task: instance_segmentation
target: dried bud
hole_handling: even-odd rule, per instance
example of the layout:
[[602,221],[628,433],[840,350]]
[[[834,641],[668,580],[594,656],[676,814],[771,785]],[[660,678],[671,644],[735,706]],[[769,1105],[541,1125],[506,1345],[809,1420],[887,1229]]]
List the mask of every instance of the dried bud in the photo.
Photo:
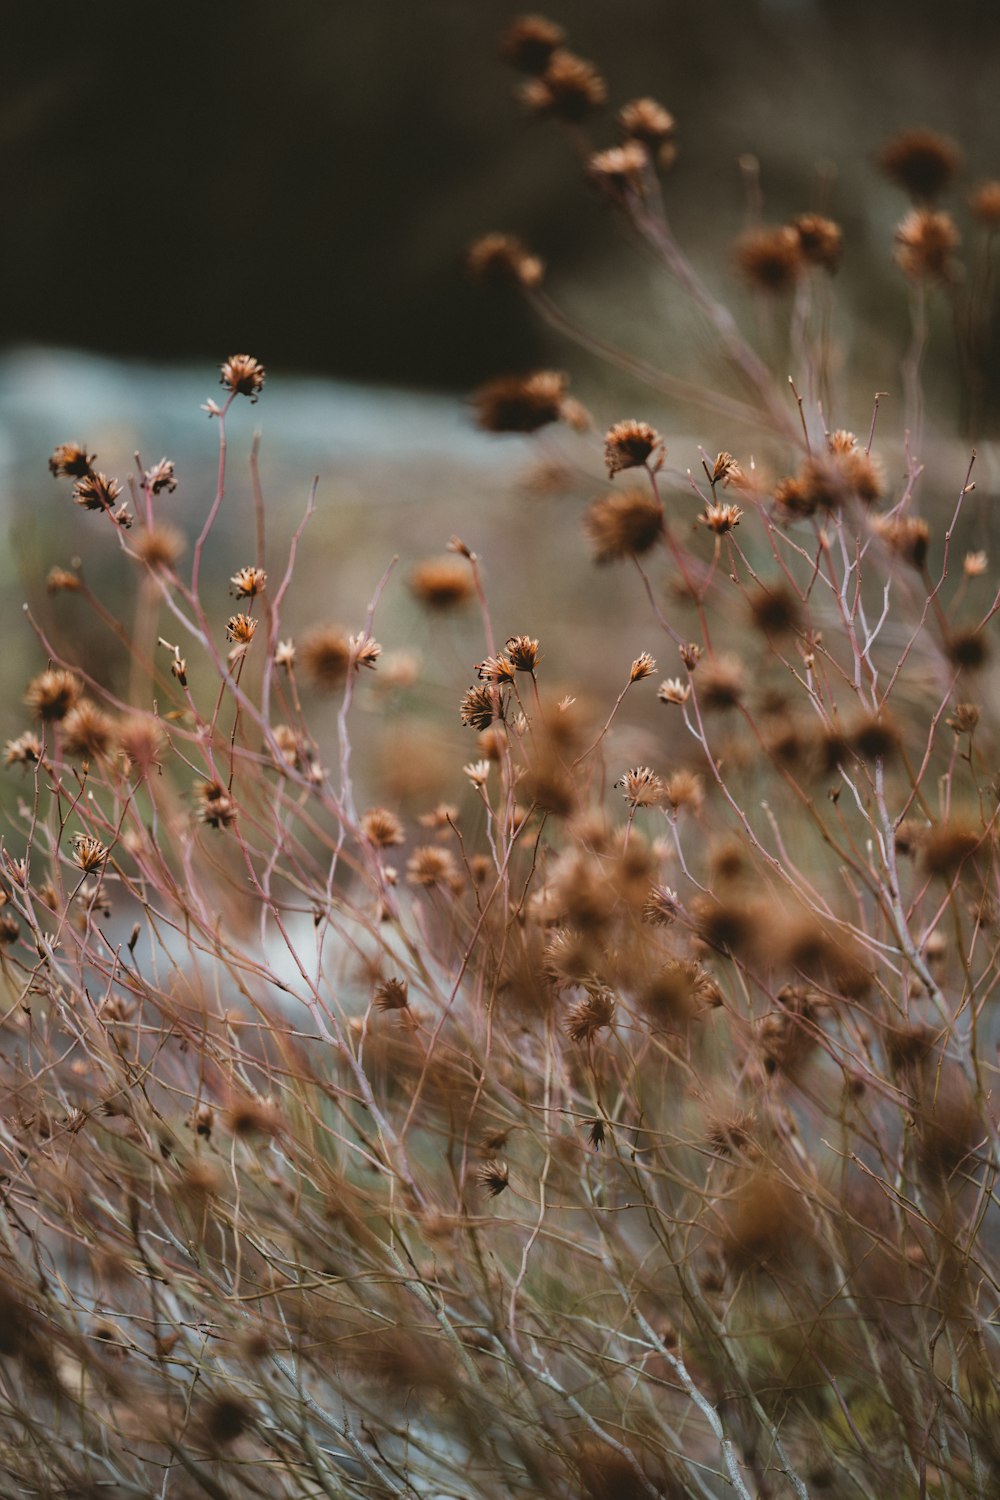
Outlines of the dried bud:
[[544,265],[540,258],[529,252],[521,240],[512,235],[493,232],[480,237],[470,245],[466,255],[466,266],[469,276],[480,282],[507,282],[529,290],[539,286],[543,279]]
[[584,528],[593,548],[596,561],[601,564],[646,554],[655,546],[663,533],[663,511],[654,497],[639,489],[629,489],[595,501],[585,513]]
[[143,480],[145,488],[153,495],[158,495],[162,492],[172,493],[176,488],[177,484],[174,462],[164,457],[148,470],[144,471]]
[[509,637],[506,642],[506,648],[512,665],[517,671],[534,672],[540,659],[538,640],[525,635]]
[[266,372],[264,367],[257,359],[245,354],[238,354],[230,357],[220,367],[220,383],[233,394],[240,394],[248,396],[252,403],[257,401],[264,384]]
[[255,566],[247,565],[237,570],[230,580],[231,591],[238,598],[254,598],[265,590],[267,580],[267,576],[264,570]]
[[743,515],[742,509],[737,505],[710,503],[699,518],[700,522],[719,537],[731,531],[738,525]]
[[482,731],[488,728],[495,718],[502,718],[502,701],[498,701],[498,696],[488,686],[470,687],[463,698],[460,707],[460,717],[463,725]]
[[605,438],[605,460],[610,478],[626,469],[646,465],[657,450],[662,454],[666,451],[660,436],[652,426],[644,422],[630,419],[621,421],[612,426]]
[[656,663],[653,657],[648,653],[644,652],[632,662],[629,680],[631,684],[650,676],[656,669]]
[[408,990],[408,982],[404,979],[395,977],[380,982],[375,989],[372,1003],[381,1011],[407,1009],[409,1005]]
[[520,96],[526,107],[539,116],[550,116],[571,124],[578,124],[604,105],[608,96],[605,81],[592,65],[569,51],[558,49],[550,55],[543,73],[521,87]]
[[72,496],[74,503],[83,508],[90,510],[105,510],[110,512],[122,493],[122,485],[115,479],[110,479],[102,473],[91,472],[78,479],[74,486]]
[[743,276],[750,284],[767,293],[782,293],[792,288],[802,272],[804,263],[801,241],[795,229],[787,225],[773,228],[756,228],[746,232],[737,242],[735,254],[738,267]]
[[108,855],[108,849],[98,838],[82,833],[77,833],[72,837],[73,851],[73,862],[86,873],[91,873],[102,867]]
[[85,446],[75,442],[69,442],[57,445],[47,464],[53,476],[64,477],[83,478],[91,472],[91,467],[97,454],[88,454]]
[[614,785],[621,789],[626,799],[633,808],[655,806],[664,801],[665,789],[662,780],[650,767],[638,766],[629,770]]

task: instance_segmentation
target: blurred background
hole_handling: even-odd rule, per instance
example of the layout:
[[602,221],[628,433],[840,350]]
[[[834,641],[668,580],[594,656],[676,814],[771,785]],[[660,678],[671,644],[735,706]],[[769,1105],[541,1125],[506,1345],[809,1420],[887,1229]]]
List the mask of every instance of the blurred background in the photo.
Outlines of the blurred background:
[[[517,307],[483,298],[462,281],[459,253],[471,236],[494,227],[517,231],[545,256],[563,284],[594,286],[622,249],[604,207],[584,185],[561,131],[529,120],[511,96],[513,77],[497,60],[497,37],[522,8],[502,0],[240,1],[177,0],[159,7],[109,0],[87,6],[52,0],[9,15],[1,64],[0,153],[8,210],[4,231],[7,292],[4,341],[69,346],[160,362],[217,360],[236,347],[257,352],[273,368],[458,391],[500,368],[529,364],[542,353],[538,331]],[[608,80],[611,106],[593,132],[596,146],[613,142],[612,109],[638,94],[653,94],[677,116],[679,155],[667,187],[677,229],[721,281],[730,274],[725,251],[745,212],[737,158],[749,151],[760,157],[767,218],[817,206],[817,167],[834,174],[826,205],[848,235],[843,277],[864,311],[903,299],[890,261],[891,231],[903,198],[885,193],[871,160],[882,140],[902,127],[922,123],[958,138],[967,155],[966,181],[1000,174],[1000,115],[995,106],[1000,7],[977,0],[680,0],[556,0],[542,9],[567,28],[572,49],[599,64]]]
[[[579,319],[677,373],[705,372],[707,342],[663,276],[585,179],[573,144],[556,124],[530,119],[513,94],[519,79],[498,60],[498,37],[523,8],[500,0],[280,0],[173,0],[167,5],[50,3],[17,7],[0,52],[0,159],[9,207],[3,232],[7,295],[0,356],[0,496],[11,545],[2,561],[6,597],[45,615],[54,647],[96,661],[109,644],[75,598],[44,598],[47,568],[80,557],[93,580],[122,575],[100,518],[78,512],[45,467],[56,442],[82,440],[112,475],[170,455],[182,482],[163,510],[190,535],[212,496],[217,434],[198,406],[218,391],[218,361],[241,349],[265,361],[269,380],[259,407],[238,402],[232,425],[232,487],[211,561],[224,623],[227,577],[242,562],[250,508],[246,456],[254,427],[263,429],[263,473],[274,539],[286,542],[317,473],[320,493],[299,591],[289,598],[289,629],[326,617],[356,626],[388,557],[402,556],[386,606],[391,645],[415,644],[433,666],[420,701],[450,714],[483,645],[475,625],[426,624],[401,585],[410,564],[460,532],[487,560],[499,632],[561,630],[545,653],[557,681],[585,655],[601,691],[622,675],[603,638],[609,610],[620,626],[624,658],[652,645],[648,606],[617,570],[594,571],[578,516],[603,485],[599,432],[625,414],[649,418],[669,437],[671,478],[680,489],[701,445],[747,456],[748,435],[631,385],[536,323],[515,295],[468,285],[461,260],[469,239],[492,228],[516,232],[547,260],[551,295]],[[765,222],[820,209],[842,223],[846,243],[832,318],[841,392],[829,423],[867,430],[874,390],[887,391],[882,432],[901,431],[900,364],[910,335],[908,289],[892,258],[894,228],[910,205],[874,163],[881,143],[905,126],[926,125],[958,140],[966,163],[947,204],[961,217],[969,188],[1000,173],[1000,113],[995,106],[1000,7],[977,0],[688,0],[556,0],[542,7],[608,78],[609,107],[589,131],[594,149],[614,143],[614,110],[638,94],[655,96],[678,118],[678,159],[664,183],[671,220],[698,269],[785,378],[783,343],[735,275],[731,245],[748,220],[746,154],[758,160]],[[474,430],[464,397],[490,375],[551,363],[566,370],[595,417],[591,437],[490,438]],[[956,493],[968,456],[958,437],[953,336],[945,298],[932,299],[927,379],[942,440],[931,463],[933,502]],[[22,630],[0,664],[6,735],[20,732],[24,678],[45,659]],[[981,498],[997,490],[996,455],[982,442],[978,470]],[[997,528],[978,510],[979,545]]]

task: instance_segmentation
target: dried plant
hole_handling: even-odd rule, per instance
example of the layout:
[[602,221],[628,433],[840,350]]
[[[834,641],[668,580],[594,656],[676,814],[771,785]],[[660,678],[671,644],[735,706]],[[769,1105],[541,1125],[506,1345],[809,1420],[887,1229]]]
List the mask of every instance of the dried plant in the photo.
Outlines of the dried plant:
[[[359,703],[421,693],[409,641],[390,641],[381,613],[397,582],[390,563],[363,618],[335,625],[300,614],[295,565],[314,497],[279,560],[256,473],[250,546],[214,574],[205,553],[227,496],[226,421],[234,401],[266,399],[264,365],[241,354],[223,363],[218,487],[181,572],[185,539],[160,514],[180,481],[165,458],[132,483],[139,530],[86,445],[61,443],[48,465],[156,606],[156,626],[130,631],[76,569],[53,568],[49,608],[94,613],[115,645],[106,659],[62,660],[44,618],[32,619],[40,657],[3,759],[21,795],[0,852],[4,1107],[0,1265],[0,1463],[10,1495],[594,1497],[979,1497],[1000,1493],[997,1174],[998,720],[989,659],[998,609],[969,460],[941,525],[923,485],[921,385],[929,298],[952,299],[972,354],[986,315],[956,273],[960,233],[938,200],[960,163],[950,141],[913,131],[882,153],[883,170],[915,200],[895,239],[916,340],[905,358],[908,441],[877,460],[879,397],[863,438],[845,431],[824,317],[829,276],[851,247],[833,220],[811,213],[741,239],[734,260],[757,296],[792,299],[794,386],[771,369],[704,285],[673,236],[659,182],[678,150],[674,117],[650,98],[620,109],[621,146],[598,154],[583,132],[608,95],[604,80],[543,17],[522,17],[502,40],[530,111],[563,122],[612,211],[627,218],[704,320],[733,382],[708,389],[602,344],[604,354],[653,388],[643,410],[588,427],[559,372],[500,377],[473,398],[482,427],[572,445],[591,475],[579,523],[597,560],[646,603],[652,651],[621,647],[618,697],[594,711],[592,660],[519,619],[496,629],[480,559],[456,538],[446,558],[411,562],[406,608],[462,617],[468,664],[452,683],[453,801],[404,806],[351,751]],[[487,234],[469,255],[478,278],[504,281],[563,333],[597,346],[542,290],[542,262],[514,236]],[[702,405],[732,428],[680,470],[663,395]],[[981,228],[996,229],[995,183],[972,200]],[[576,668],[570,692],[549,667],[561,655]],[[618,652],[614,617],[601,622],[602,650]]]

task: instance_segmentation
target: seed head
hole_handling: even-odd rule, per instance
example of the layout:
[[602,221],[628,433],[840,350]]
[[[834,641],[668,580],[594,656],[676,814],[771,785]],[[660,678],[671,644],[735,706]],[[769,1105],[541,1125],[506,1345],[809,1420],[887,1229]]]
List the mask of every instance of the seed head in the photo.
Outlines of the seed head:
[[906,131],[888,141],[879,153],[878,163],[884,173],[916,201],[925,201],[935,199],[950,182],[960,167],[962,159],[960,151],[952,140],[925,128],[915,128]]
[[765,634],[782,635],[799,629],[801,622],[801,604],[795,592],[787,585],[780,581],[775,581],[756,592],[750,599],[750,613],[754,625]]
[[177,484],[174,462],[164,457],[149,469],[144,472],[143,479],[144,486],[153,496],[165,491],[171,493],[176,490]]
[[966,577],[981,577],[986,571],[988,566],[988,558],[985,550],[966,553],[963,562],[963,570]]
[[631,684],[650,676],[656,669],[656,663],[653,657],[648,653],[644,652],[632,662],[629,680]]
[[177,528],[168,524],[159,524],[154,526],[143,528],[133,540],[132,545],[138,557],[153,571],[172,569],[186,549],[186,540],[182,532]]
[[641,192],[648,159],[646,148],[637,141],[627,141],[622,145],[596,153],[589,158],[587,165],[587,175],[593,183],[613,197],[621,199],[627,195],[628,191]]
[[489,778],[491,763],[488,757],[477,761],[468,763],[463,766],[463,772],[475,787],[484,787]]
[[614,785],[621,789],[626,799],[633,808],[654,806],[664,801],[665,789],[662,780],[650,767],[639,766],[628,770]]
[[495,433],[532,433],[544,426],[558,421],[564,414],[566,398],[567,377],[559,372],[544,370],[524,376],[500,377],[480,387],[471,397],[478,425],[484,430]]
[[228,358],[220,367],[220,383],[233,394],[240,394],[248,396],[252,403],[257,401],[264,384],[266,373],[264,366],[255,358],[245,354],[236,354]]
[[685,809],[693,813],[699,812],[704,804],[704,783],[698,773],[682,769],[673,773],[667,778],[664,789],[665,799],[672,811],[676,812]]
[[83,508],[90,510],[111,510],[122,493],[122,486],[117,479],[110,479],[102,473],[89,471],[75,482],[72,494],[73,502]]
[[382,645],[365,632],[350,635],[348,639],[351,655],[351,663],[356,671],[363,667],[374,670],[382,652]]
[[74,441],[57,445],[47,463],[53,476],[64,477],[83,478],[91,472],[91,467],[97,454],[88,454],[85,446]]
[[98,838],[82,833],[76,833],[72,839],[73,851],[72,858],[74,863],[86,873],[91,873],[102,867],[108,855],[108,849]]
[[408,984],[406,980],[396,977],[379,982],[374,989],[373,1003],[380,1011],[407,1009],[409,1005],[408,992]]
[[950,879],[985,840],[983,832],[970,824],[953,821],[940,823],[928,830],[921,844],[921,865],[928,875]]
[[540,659],[539,646],[538,640],[525,635],[509,637],[506,642],[506,648],[512,665],[516,671],[534,672]]
[[208,826],[217,829],[231,828],[236,818],[236,805],[227,788],[216,780],[200,782],[196,790],[198,819]]
[[680,678],[671,678],[665,680],[661,683],[657,693],[658,699],[665,703],[676,705],[683,705],[689,698],[691,689],[690,684],[682,682]]
[[915,281],[935,281],[950,280],[953,275],[953,253],[961,241],[952,216],[946,212],[914,209],[905,217],[896,230],[896,244],[895,259],[906,276]]
[[515,670],[512,663],[501,653],[477,663],[475,670],[478,678],[482,681],[498,686],[513,684]]
[[480,237],[471,244],[466,255],[466,268],[471,278],[480,282],[504,282],[528,289],[534,288],[541,284],[544,273],[544,264],[540,258],[529,252],[521,240],[513,235],[494,232]]
[[258,621],[255,617],[245,613],[238,613],[230,617],[226,626],[226,638],[240,646],[248,646],[252,640],[256,630]]
[[605,437],[605,460],[610,478],[626,469],[646,465],[656,450],[665,453],[665,447],[659,434],[647,423],[631,419],[618,422],[610,428]]
[[478,1167],[476,1176],[479,1185],[493,1197],[497,1197],[509,1187],[509,1167],[506,1161],[494,1157],[485,1161]]
[[612,1025],[615,1017],[615,1003],[613,995],[602,988],[590,994],[570,1010],[566,1022],[566,1030],[570,1040],[579,1045],[592,1042],[599,1031]]
[[326,692],[333,692],[342,687],[346,680],[352,664],[352,649],[349,635],[339,626],[329,624],[315,627],[302,638],[298,650],[299,657],[303,671],[317,689]]
[[949,660],[956,666],[966,670],[977,670],[985,664],[989,653],[989,642],[983,631],[972,628],[963,628],[953,631],[947,642],[947,652]]
[[785,226],[750,229],[738,240],[735,251],[738,268],[747,282],[766,293],[782,293],[792,288],[802,272],[804,263],[803,251],[799,235],[793,227]]
[[952,714],[946,721],[957,735],[973,733],[980,720],[980,709],[977,704],[962,702],[956,704]]
[[26,691],[24,701],[37,718],[45,722],[62,721],[80,699],[82,688],[80,681],[73,673],[61,668],[49,668],[31,681]]
[[721,481],[725,486],[738,482],[743,479],[743,472],[737,460],[728,451],[721,451],[717,455],[712,466],[710,478],[713,486]]
[[409,584],[411,590],[419,602],[436,611],[444,611],[466,603],[473,595],[473,584],[468,567],[456,559],[446,557],[438,559],[430,559],[418,565],[410,575]]
[[993,230],[1000,227],[1000,180],[991,180],[981,184],[972,194],[969,201],[971,211],[976,219],[988,229]]
[[643,490],[629,489],[593,502],[584,516],[584,528],[593,548],[595,560],[600,564],[646,554],[655,546],[663,533],[663,512],[657,501]]
[[453,884],[457,879],[458,873],[453,856],[449,850],[438,845],[424,845],[415,849],[407,863],[407,879],[411,885],[429,888]]
[[267,576],[264,570],[255,566],[247,565],[237,570],[230,580],[231,591],[238,598],[254,598],[265,590],[267,580]]
[[502,717],[502,702],[497,702],[497,696],[488,686],[470,687],[463,698],[460,707],[460,717],[463,725],[481,731],[487,729],[495,718]]
[[674,164],[676,157],[674,139],[676,132],[675,118],[658,102],[650,98],[640,98],[625,104],[619,111],[616,121],[620,133],[625,139],[640,142],[665,170]]
[[68,712],[63,721],[63,739],[64,747],[69,755],[92,759],[104,756],[109,750],[114,730],[113,720],[89,699],[83,699]]
[[710,503],[699,518],[702,524],[718,536],[731,532],[739,523],[743,515],[742,509],[738,505]]
[[38,736],[29,730],[15,739],[8,740],[4,747],[4,765],[9,766],[19,765],[26,766],[36,764],[41,756],[41,742]]
[[516,18],[501,39],[499,51],[503,61],[520,71],[531,74],[539,74],[544,72],[554,51],[567,39],[564,29],[542,15],[527,15]]
[[164,749],[164,735],[157,721],[152,715],[132,714],[119,724],[116,735],[118,748],[126,758],[128,773],[135,769],[141,777],[147,777],[152,769],[160,770],[160,758]]
[[380,807],[376,807],[366,811],[361,820],[361,830],[364,837],[377,848],[385,848],[401,844],[405,841],[403,826],[399,818],[390,810]]
[[929,524],[921,517],[896,516],[892,517],[875,517],[872,528],[883,538],[890,550],[915,569],[920,570],[926,565],[930,536]]
[[578,124],[605,104],[607,97],[606,83],[593,65],[566,50],[556,49],[550,56],[543,73],[521,86],[520,97],[527,108],[536,115],[556,118],[571,124]]
[[81,590],[81,582],[78,575],[55,565],[48,573],[46,583],[47,593],[52,594],[64,591],[69,592],[76,592]]
[[283,667],[287,670],[291,670],[295,660],[296,648],[293,640],[279,641],[275,649],[274,657],[275,665]]
[[703,663],[698,675],[699,701],[706,711],[727,709],[738,705],[745,693],[745,677],[742,663],[738,657],[732,654],[724,654]]
[[791,226],[798,237],[800,253],[806,262],[833,273],[837,268],[841,257],[843,236],[840,228],[833,220],[817,214],[802,214],[793,219]]

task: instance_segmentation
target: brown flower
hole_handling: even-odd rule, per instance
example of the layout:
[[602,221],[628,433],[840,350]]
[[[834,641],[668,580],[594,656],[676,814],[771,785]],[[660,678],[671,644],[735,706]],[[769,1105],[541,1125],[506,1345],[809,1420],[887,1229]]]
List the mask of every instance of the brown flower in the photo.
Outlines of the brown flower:
[[483,282],[507,282],[526,288],[538,287],[543,279],[544,265],[540,258],[530,253],[520,239],[512,235],[493,232],[480,237],[470,245],[466,255],[466,268],[471,278]]
[[29,683],[24,700],[36,717],[46,722],[61,721],[79,701],[82,690],[81,682],[73,673],[61,668],[48,668]]
[[350,639],[347,633],[339,626],[327,624],[315,627],[302,638],[298,647],[298,657],[303,670],[316,688],[326,692],[332,692],[342,687],[347,678],[352,662]]
[[488,728],[495,718],[502,718],[503,703],[489,686],[470,687],[465,694],[460,705],[460,714],[462,725],[482,731]]
[[540,659],[539,646],[538,640],[525,635],[509,637],[505,644],[511,663],[517,671],[534,672]]
[[105,845],[97,838],[84,833],[78,833],[72,836],[73,854],[73,862],[86,873],[91,873],[103,866],[109,852]]
[[90,510],[111,510],[122,493],[122,486],[118,480],[108,478],[105,474],[89,471],[78,479],[73,489],[72,497],[75,504]]
[[927,875],[949,878],[956,874],[966,859],[974,853],[985,840],[984,833],[970,824],[954,821],[940,823],[927,831],[921,846],[921,863]]
[[657,544],[663,532],[663,515],[661,507],[652,496],[639,489],[629,489],[595,501],[588,509],[584,518],[584,528],[593,548],[596,561],[601,564],[647,553]]
[[180,530],[168,524],[159,524],[152,527],[144,528],[135,536],[132,545],[139,558],[152,570],[169,569],[173,567],[182,555],[186,546],[186,539]]
[[495,686],[509,685],[513,683],[515,671],[512,663],[500,652],[495,656],[487,658],[476,665],[475,670],[479,680]]
[[57,445],[48,462],[49,469],[55,477],[64,477],[83,478],[89,474],[96,454],[88,454],[85,446],[75,442],[68,442]]
[[196,790],[198,819],[210,827],[219,829],[231,827],[236,818],[236,805],[227,788],[216,780],[208,780],[199,784]]
[[651,675],[656,669],[655,659],[647,652],[642,652],[632,663],[629,678],[630,684],[642,680]]
[[623,145],[592,154],[587,163],[587,173],[591,181],[614,197],[620,198],[630,190],[641,192],[648,158],[645,148],[638,141],[626,141]]
[[719,537],[733,530],[739,523],[743,515],[742,509],[737,505],[710,503],[699,518],[700,522]]
[[544,370],[524,376],[500,377],[480,387],[471,397],[476,413],[476,422],[483,430],[496,433],[532,433],[544,426],[558,421],[563,414],[566,397],[567,376],[559,372]]
[[264,366],[256,359],[246,354],[236,354],[228,358],[220,367],[220,383],[233,394],[240,394],[248,396],[252,402],[256,402],[264,385],[266,373]]
[[267,580],[267,574],[263,569],[251,565],[247,565],[237,570],[230,580],[231,590],[237,598],[254,598],[265,590]]
[[737,656],[730,654],[723,654],[711,660],[707,660],[701,667],[698,676],[698,688],[699,702],[706,711],[727,709],[738,705],[745,691],[745,678],[742,664]]
[[570,1010],[566,1022],[566,1031],[571,1041],[577,1044],[591,1043],[600,1030],[611,1027],[615,1016],[615,998],[606,990],[599,990],[590,994]]
[[164,491],[171,493],[176,490],[177,484],[174,462],[164,457],[149,469],[144,472],[143,479],[144,485],[153,495],[157,495]]
[[977,187],[970,197],[969,204],[971,211],[976,219],[987,228],[992,230],[1000,227],[1000,180],[989,180]]
[[479,1185],[492,1196],[496,1197],[509,1187],[509,1167],[506,1161],[494,1158],[485,1161],[478,1167],[476,1175]]
[[462,562],[449,556],[438,559],[430,559],[418,564],[410,575],[409,586],[416,598],[431,609],[443,611],[465,603],[471,598],[474,590],[469,568]]
[[380,1010],[400,1010],[407,1009],[409,1005],[408,984],[405,979],[394,977],[380,982],[375,988],[373,998],[374,1005]]
[[415,849],[407,863],[407,878],[410,884],[428,888],[452,884],[457,878],[458,873],[453,856],[449,850],[438,845],[424,845]]
[[401,844],[405,841],[403,826],[399,818],[390,810],[380,807],[376,807],[366,811],[361,820],[361,830],[364,837],[375,847],[384,848]]
[[961,242],[954,221],[949,213],[920,209],[915,209],[908,214],[897,228],[895,258],[903,273],[912,280],[949,280],[953,273],[953,252]]
[[599,72],[588,62],[566,50],[557,49],[550,56],[542,74],[522,86],[520,94],[523,103],[538,116],[550,116],[571,124],[578,124],[605,104],[607,97],[607,87]]
[[927,521],[920,517],[904,516],[876,517],[873,521],[873,528],[883,539],[892,552],[917,570],[922,570],[926,563],[930,537],[930,529]]
[[57,566],[53,566],[49,571],[46,581],[46,588],[49,595],[64,591],[69,592],[76,592],[81,590],[81,582],[77,574]]
[[628,102],[619,111],[616,122],[621,135],[627,140],[633,140],[641,143],[663,168],[669,168],[677,157],[674,139],[676,131],[676,123],[673,115],[655,100],[645,97]]
[[605,460],[610,478],[624,470],[645,465],[657,449],[666,452],[661,437],[650,424],[628,418],[617,423],[610,428],[605,437]]
[[787,226],[761,227],[747,231],[737,242],[735,254],[738,266],[744,278],[752,285],[767,293],[781,293],[790,289],[801,274],[803,267],[803,250],[800,237],[795,228]]
[[114,730],[114,721],[95,704],[87,699],[83,699],[66,714],[63,723],[64,746],[68,754],[88,758],[96,758],[107,754]]
[[878,156],[878,163],[884,173],[914,199],[923,201],[935,198],[949,184],[961,165],[961,153],[953,141],[926,128],[912,128],[898,135],[884,145]]
[[160,760],[164,747],[164,737],[158,721],[151,715],[136,713],[123,720],[118,726],[116,737],[118,747],[126,759],[128,771],[135,770],[143,777],[148,775],[152,769],[160,769]]
[[621,789],[626,799],[633,808],[654,806],[659,804],[664,800],[665,790],[662,780],[650,767],[638,766],[628,770],[614,785]]
[[539,74],[544,72],[553,53],[565,41],[565,30],[542,15],[525,15],[516,19],[502,36],[499,49],[501,58],[512,67],[529,74]]
[[841,228],[832,220],[819,214],[807,213],[793,219],[791,225],[798,237],[800,251],[806,262],[832,272],[838,268],[842,250],[843,238]]
[[228,619],[226,627],[226,638],[240,646],[248,646],[252,640],[256,630],[258,622],[256,618],[246,613],[237,613]]
[[4,762],[6,766],[20,765],[25,766],[37,763],[41,755],[41,741],[35,733],[29,731],[14,739],[8,740],[4,747]]

